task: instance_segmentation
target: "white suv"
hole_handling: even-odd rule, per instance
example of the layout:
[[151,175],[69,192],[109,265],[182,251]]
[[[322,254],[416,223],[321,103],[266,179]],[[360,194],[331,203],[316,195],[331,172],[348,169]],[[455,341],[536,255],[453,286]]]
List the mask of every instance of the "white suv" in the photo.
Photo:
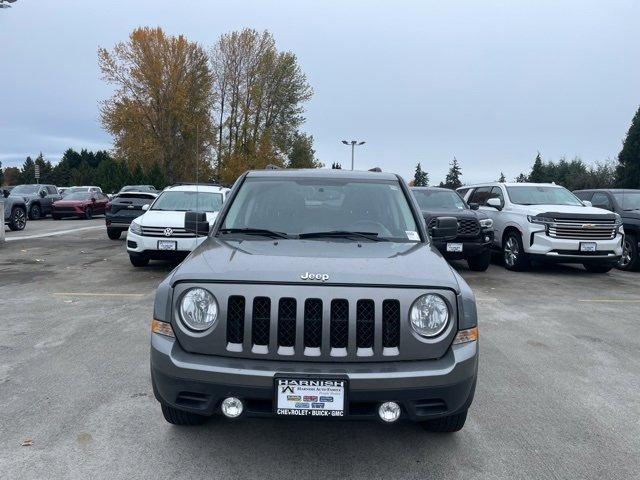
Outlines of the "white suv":
[[185,213],[191,211],[205,212],[208,223],[213,223],[228,194],[229,189],[217,186],[205,185],[182,184],[169,187],[163,190],[151,204],[141,207],[146,212],[131,222],[126,239],[127,249],[132,265],[138,267],[147,265],[150,259],[170,259],[183,258],[204,240],[209,232],[204,232],[197,234],[185,230]]
[[511,270],[524,270],[529,266],[530,260],[552,261],[560,263],[580,263],[590,272],[605,273],[616,265],[622,253],[623,228],[620,216],[602,209],[592,207],[589,202],[583,202],[565,188],[554,184],[516,183],[488,183],[462,187],[457,190],[469,204],[476,204],[493,220],[494,232],[494,246],[502,251],[505,267]]

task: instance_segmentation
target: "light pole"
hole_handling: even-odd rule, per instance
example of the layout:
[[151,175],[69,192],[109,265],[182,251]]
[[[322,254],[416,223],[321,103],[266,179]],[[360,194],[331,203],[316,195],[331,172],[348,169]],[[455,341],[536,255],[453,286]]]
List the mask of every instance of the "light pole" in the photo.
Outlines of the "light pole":
[[342,143],[346,145],[351,145],[351,170],[354,170],[354,154],[355,146],[360,146],[366,143],[365,141],[361,141],[359,142],[356,140],[351,140],[350,142],[342,139]]

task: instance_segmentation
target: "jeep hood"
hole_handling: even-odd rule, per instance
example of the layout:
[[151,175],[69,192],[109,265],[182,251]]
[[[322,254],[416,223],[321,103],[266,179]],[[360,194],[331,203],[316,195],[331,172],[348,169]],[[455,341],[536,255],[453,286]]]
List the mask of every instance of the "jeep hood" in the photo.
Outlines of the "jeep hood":
[[414,286],[446,288],[459,292],[459,285],[451,268],[438,252],[428,244],[418,243],[373,242],[302,240],[221,240],[211,236],[191,254],[173,273],[172,283],[184,281],[266,282],[273,283],[311,283],[300,278],[304,273],[325,274],[329,276],[325,284],[342,285]]

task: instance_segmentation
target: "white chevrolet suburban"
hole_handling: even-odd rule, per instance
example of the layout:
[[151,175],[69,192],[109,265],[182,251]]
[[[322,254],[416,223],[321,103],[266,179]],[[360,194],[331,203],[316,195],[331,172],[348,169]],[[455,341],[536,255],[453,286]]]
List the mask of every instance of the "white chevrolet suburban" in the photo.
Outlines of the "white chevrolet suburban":
[[177,259],[181,260],[206,239],[209,232],[205,231],[196,233],[187,231],[184,226],[186,212],[196,211],[205,213],[207,219],[212,225],[226,198],[230,189],[212,185],[180,184],[165,188],[151,204],[141,206],[145,213],[131,221],[127,234],[126,244],[131,263],[137,267],[147,266],[150,259],[169,260]]
[[565,188],[554,184],[514,183],[499,183],[495,182],[462,187],[457,190],[469,204],[477,204],[493,221],[495,247],[501,250],[505,268],[512,270],[525,270],[532,260],[581,264],[590,272],[605,273],[616,265],[622,254],[622,243],[624,235],[621,218],[618,214],[594,207],[588,202],[583,202]]

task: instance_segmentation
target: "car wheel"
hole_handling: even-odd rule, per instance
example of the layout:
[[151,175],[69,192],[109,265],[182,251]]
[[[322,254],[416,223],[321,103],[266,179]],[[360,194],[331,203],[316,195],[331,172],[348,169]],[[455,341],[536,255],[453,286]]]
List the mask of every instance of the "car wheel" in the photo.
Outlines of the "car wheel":
[[609,265],[587,264],[583,264],[584,268],[589,272],[594,273],[606,273],[610,271],[613,267],[614,266]]
[[167,422],[176,425],[190,426],[201,425],[206,420],[205,416],[195,414],[174,408],[165,404],[161,404],[162,413]]
[[445,433],[450,433],[458,431],[462,429],[465,423],[467,415],[467,410],[460,413],[432,420],[422,422],[422,425],[427,431]]
[[39,219],[41,216],[41,209],[39,205],[35,204],[36,205],[32,205],[29,211],[29,218],[32,220]]
[[486,271],[490,265],[491,259],[491,253],[489,250],[488,252],[472,257],[467,258],[467,262],[468,266],[471,271]]
[[107,227],[107,232],[108,238],[112,240],[116,240],[120,239],[122,231],[120,229],[108,228]]
[[622,270],[633,271],[640,269],[640,261],[638,249],[638,239],[633,235],[626,235],[623,244],[623,253],[617,267]]
[[130,261],[133,266],[138,267],[142,267],[147,266],[149,262],[149,258],[146,257],[136,256],[129,255]]
[[26,225],[27,220],[27,216],[24,208],[17,207],[12,210],[8,225],[11,231],[20,231],[24,229]]
[[505,267],[509,270],[518,271],[525,270],[529,265],[529,260],[523,246],[521,236],[513,231],[508,233],[503,242],[503,259]]
[[84,218],[88,220],[89,220],[92,218],[93,212],[92,207],[87,207],[85,210],[84,214]]

